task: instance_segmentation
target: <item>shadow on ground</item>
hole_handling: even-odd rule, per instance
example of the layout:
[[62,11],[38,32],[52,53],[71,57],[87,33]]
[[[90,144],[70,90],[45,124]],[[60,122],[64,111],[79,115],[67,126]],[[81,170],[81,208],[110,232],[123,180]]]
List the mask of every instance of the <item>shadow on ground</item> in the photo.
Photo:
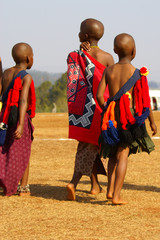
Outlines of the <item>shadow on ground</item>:
[[[64,186],[55,186],[39,184],[30,184],[31,190],[31,195],[35,197],[39,197],[47,199],[54,199],[60,201],[67,201],[67,194],[66,187]],[[108,204],[107,200],[102,201],[98,201],[95,197],[94,195],[90,195],[89,191],[82,190],[77,187],[76,193],[76,201],[78,202],[85,203],[98,204],[103,205],[107,203]],[[128,183],[124,183],[124,184],[123,188],[129,190],[145,191],[156,192],[160,192],[160,188],[154,186],[136,185]],[[90,184],[90,181],[80,181],[81,184],[86,184],[86,185]],[[105,186],[107,185],[106,182],[100,182],[101,186]],[[62,182],[68,183],[70,181],[64,180],[59,180]],[[0,190],[0,196],[4,195],[3,194],[3,192],[1,188]],[[85,193],[85,196],[79,196],[79,193]]]
[[[160,192],[160,188],[155,186],[143,185],[137,185],[129,183],[126,182],[125,184],[124,182],[123,189],[134,190],[141,191],[145,191],[158,192]],[[90,181],[86,181],[85,179],[85,181],[81,180],[80,183],[83,184],[90,184]],[[105,187],[106,185],[107,187],[107,183],[105,182],[101,182],[100,180],[100,185]],[[70,181],[64,180],[58,180],[66,183],[67,183]]]
[[[66,187],[60,186],[55,186],[39,184],[32,184],[30,185],[31,189],[31,195],[35,197],[41,197],[47,199],[54,199],[60,201],[67,201],[67,194]],[[76,194],[77,192],[76,201],[78,202],[89,203],[89,202],[93,204],[101,204],[99,205],[106,204],[107,202],[107,200],[103,201],[98,201],[95,197],[94,195],[90,195],[89,192],[90,191],[85,191],[78,188],[77,187]],[[147,191],[156,192],[160,192],[160,188],[153,186],[135,185],[133,184],[125,183],[123,187],[125,189],[130,190]],[[90,182],[88,181],[81,181],[81,184],[90,184]],[[83,193],[88,194],[85,196],[79,196],[78,192],[79,193]],[[68,181],[66,180],[60,180],[66,183],[68,183]],[[101,185],[106,185],[106,183],[102,183],[100,182]]]
[[66,200],[66,188],[61,186],[55,186],[39,184],[30,184],[31,191],[31,195],[35,197],[40,197],[48,199],[55,199],[57,200],[62,201]]
[[[54,199],[60,201],[68,201],[67,198],[67,194],[66,187],[59,186],[55,186],[38,184],[32,184],[30,185],[31,189],[31,195],[35,197],[39,197],[47,199]],[[89,192],[85,191],[82,191],[78,189],[77,190],[76,202],[85,203],[97,204],[104,205],[107,203],[107,200],[101,201],[97,201],[99,200],[95,199],[95,196],[89,194]],[[78,196],[78,193],[81,193],[79,192],[88,194],[89,195],[85,196]]]

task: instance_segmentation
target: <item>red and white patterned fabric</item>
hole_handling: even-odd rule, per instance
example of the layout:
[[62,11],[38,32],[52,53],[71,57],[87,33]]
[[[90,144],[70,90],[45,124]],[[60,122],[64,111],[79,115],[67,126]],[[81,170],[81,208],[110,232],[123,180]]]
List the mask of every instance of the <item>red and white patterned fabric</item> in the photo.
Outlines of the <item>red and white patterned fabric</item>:
[[[67,75],[68,79],[67,88],[68,108],[69,112],[69,137],[80,141],[94,144],[98,146],[98,140],[101,130],[100,131],[101,117],[101,113],[102,111],[97,102],[96,97],[97,89],[103,74],[105,67],[86,52],[84,50],[83,52],[78,50],[70,53],[67,60],[68,68]],[[109,96],[108,88],[107,88],[104,96],[106,101]]]

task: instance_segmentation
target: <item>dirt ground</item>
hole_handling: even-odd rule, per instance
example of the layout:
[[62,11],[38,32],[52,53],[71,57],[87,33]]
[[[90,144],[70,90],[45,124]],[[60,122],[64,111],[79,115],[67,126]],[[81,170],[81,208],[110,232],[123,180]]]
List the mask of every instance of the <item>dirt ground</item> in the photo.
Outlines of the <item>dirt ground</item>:
[[[42,113],[37,115],[33,122],[35,127],[34,140],[32,147],[32,151],[30,165],[30,176],[29,180],[32,196],[28,197],[21,197],[17,196],[5,197],[0,192],[0,240],[58,240],[141,240],[160,240],[160,132],[156,135],[157,139],[153,139],[157,149],[149,155],[145,153],[140,154],[129,157],[128,169],[122,193],[123,198],[129,201],[128,205],[122,206],[113,206],[106,199],[106,194],[102,193],[96,196],[89,194],[90,188],[90,178],[83,176],[77,188],[76,197],[77,201],[66,201],[66,185],[70,180],[72,176],[74,164],[74,159],[77,145],[76,141],[67,139],[68,131],[68,118],[67,114],[55,113],[46,114]],[[107,183],[107,178],[99,174],[99,180],[103,188],[106,189]],[[153,113],[159,130],[160,128],[160,112]]]

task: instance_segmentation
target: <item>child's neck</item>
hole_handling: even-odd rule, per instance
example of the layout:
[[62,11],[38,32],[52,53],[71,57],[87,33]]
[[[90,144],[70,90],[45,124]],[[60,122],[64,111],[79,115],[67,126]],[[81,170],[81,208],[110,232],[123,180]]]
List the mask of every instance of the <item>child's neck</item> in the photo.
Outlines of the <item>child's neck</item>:
[[93,47],[98,47],[98,41],[92,40],[88,41],[90,42],[90,46]]
[[20,64],[16,64],[15,67],[15,68],[23,70],[26,70],[27,68],[26,64],[24,63],[18,63]]
[[130,59],[127,57],[121,57],[123,58],[119,57],[119,62],[117,63],[122,64],[131,64],[131,59]]

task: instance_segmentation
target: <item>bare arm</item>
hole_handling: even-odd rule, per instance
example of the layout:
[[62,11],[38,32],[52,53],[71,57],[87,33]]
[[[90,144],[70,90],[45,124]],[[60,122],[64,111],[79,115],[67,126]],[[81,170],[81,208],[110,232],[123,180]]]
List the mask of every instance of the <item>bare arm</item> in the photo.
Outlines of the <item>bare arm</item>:
[[151,107],[150,109],[150,113],[148,117],[150,124],[151,129],[152,131],[152,135],[155,135],[157,132],[157,127],[154,121],[153,113]]
[[20,97],[19,104],[19,123],[17,128],[14,134],[14,137],[18,139],[20,139],[22,137],[24,125],[25,115],[27,110],[28,102],[28,98],[29,90],[32,79],[32,78],[29,74],[27,75],[23,78],[23,86]]
[[106,75],[106,70],[105,70],[102,77],[101,81],[98,87],[97,93],[96,95],[97,101],[102,110],[103,110],[105,102],[104,97],[104,93],[106,89],[107,84]]
[[114,64],[114,60],[112,56],[113,55],[109,55],[108,60],[108,67]]
[[0,96],[2,93],[2,67],[1,56],[0,59]]

